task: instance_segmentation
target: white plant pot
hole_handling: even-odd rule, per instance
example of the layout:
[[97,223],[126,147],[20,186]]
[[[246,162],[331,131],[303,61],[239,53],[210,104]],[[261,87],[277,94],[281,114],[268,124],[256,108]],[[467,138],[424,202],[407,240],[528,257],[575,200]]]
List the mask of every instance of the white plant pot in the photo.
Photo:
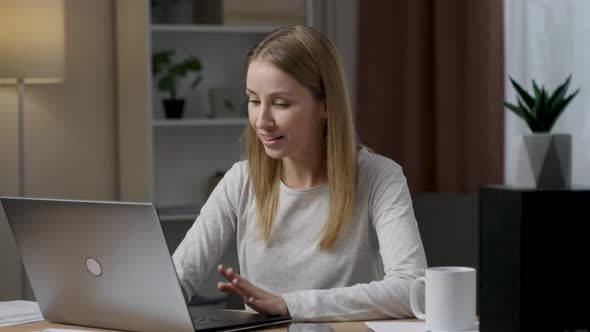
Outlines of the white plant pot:
[[511,184],[517,187],[547,190],[552,190],[569,189],[571,184],[572,139],[570,134],[555,134],[536,133],[532,134],[515,137],[512,148],[513,154],[512,160],[515,161],[514,177]]

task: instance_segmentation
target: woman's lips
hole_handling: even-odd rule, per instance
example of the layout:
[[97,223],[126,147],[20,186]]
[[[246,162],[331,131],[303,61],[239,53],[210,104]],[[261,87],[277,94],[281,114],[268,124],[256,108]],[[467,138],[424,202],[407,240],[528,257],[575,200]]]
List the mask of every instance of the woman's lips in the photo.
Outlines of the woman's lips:
[[284,136],[278,135],[279,136],[264,135],[260,135],[261,140],[263,144],[265,146],[270,148],[275,147],[281,143]]

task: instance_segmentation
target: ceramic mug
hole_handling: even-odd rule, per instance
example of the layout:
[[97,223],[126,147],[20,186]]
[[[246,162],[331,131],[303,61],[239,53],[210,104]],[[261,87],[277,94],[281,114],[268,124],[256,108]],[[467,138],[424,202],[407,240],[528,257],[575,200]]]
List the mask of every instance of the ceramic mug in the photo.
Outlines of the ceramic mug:
[[[412,311],[417,318],[422,319],[426,321],[426,329],[429,331],[470,331],[476,329],[476,270],[469,267],[433,267],[427,269],[424,277],[417,278],[412,285],[410,295]],[[424,288],[420,287],[425,282],[425,309],[419,307],[419,296]]]

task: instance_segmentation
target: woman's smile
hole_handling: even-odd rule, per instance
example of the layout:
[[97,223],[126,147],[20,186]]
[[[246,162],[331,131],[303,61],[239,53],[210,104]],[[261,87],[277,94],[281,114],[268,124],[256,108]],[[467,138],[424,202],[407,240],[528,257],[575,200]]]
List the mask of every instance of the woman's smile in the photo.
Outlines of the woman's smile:
[[276,136],[270,135],[265,135],[259,134],[259,136],[262,142],[266,147],[271,148],[276,147],[282,143],[284,136],[279,136],[281,135]]

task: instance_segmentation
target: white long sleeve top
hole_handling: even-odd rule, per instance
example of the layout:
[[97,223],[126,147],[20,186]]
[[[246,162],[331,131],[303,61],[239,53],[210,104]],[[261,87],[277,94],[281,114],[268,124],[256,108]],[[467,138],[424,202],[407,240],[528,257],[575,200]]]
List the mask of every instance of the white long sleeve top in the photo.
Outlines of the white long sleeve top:
[[202,209],[199,216],[173,255],[173,260],[182,286],[189,297],[196,293],[205,277],[218,265],[225,248],[235,237],[237,244],[240,273],[255,285],[283,296],[293,321],[321,321],[366,320],[408,317],[412,316],[409,298],[410,285],[418,277],[424,275],[426,260],[405,177],[400,166],[392,160],[363,149],[357,154],[357,192],[353,218],[346,224],[333,249],[322,252],[317,245],[321,229],[326,219],[329,206],[329,191],[327,185],[302,190],[292,189],[280,183],[279,201],[270,240],[265,242],[259,238],[256,227],[255,197],[248,178],[248,163],[244,161],[234,164],[217,186]]

